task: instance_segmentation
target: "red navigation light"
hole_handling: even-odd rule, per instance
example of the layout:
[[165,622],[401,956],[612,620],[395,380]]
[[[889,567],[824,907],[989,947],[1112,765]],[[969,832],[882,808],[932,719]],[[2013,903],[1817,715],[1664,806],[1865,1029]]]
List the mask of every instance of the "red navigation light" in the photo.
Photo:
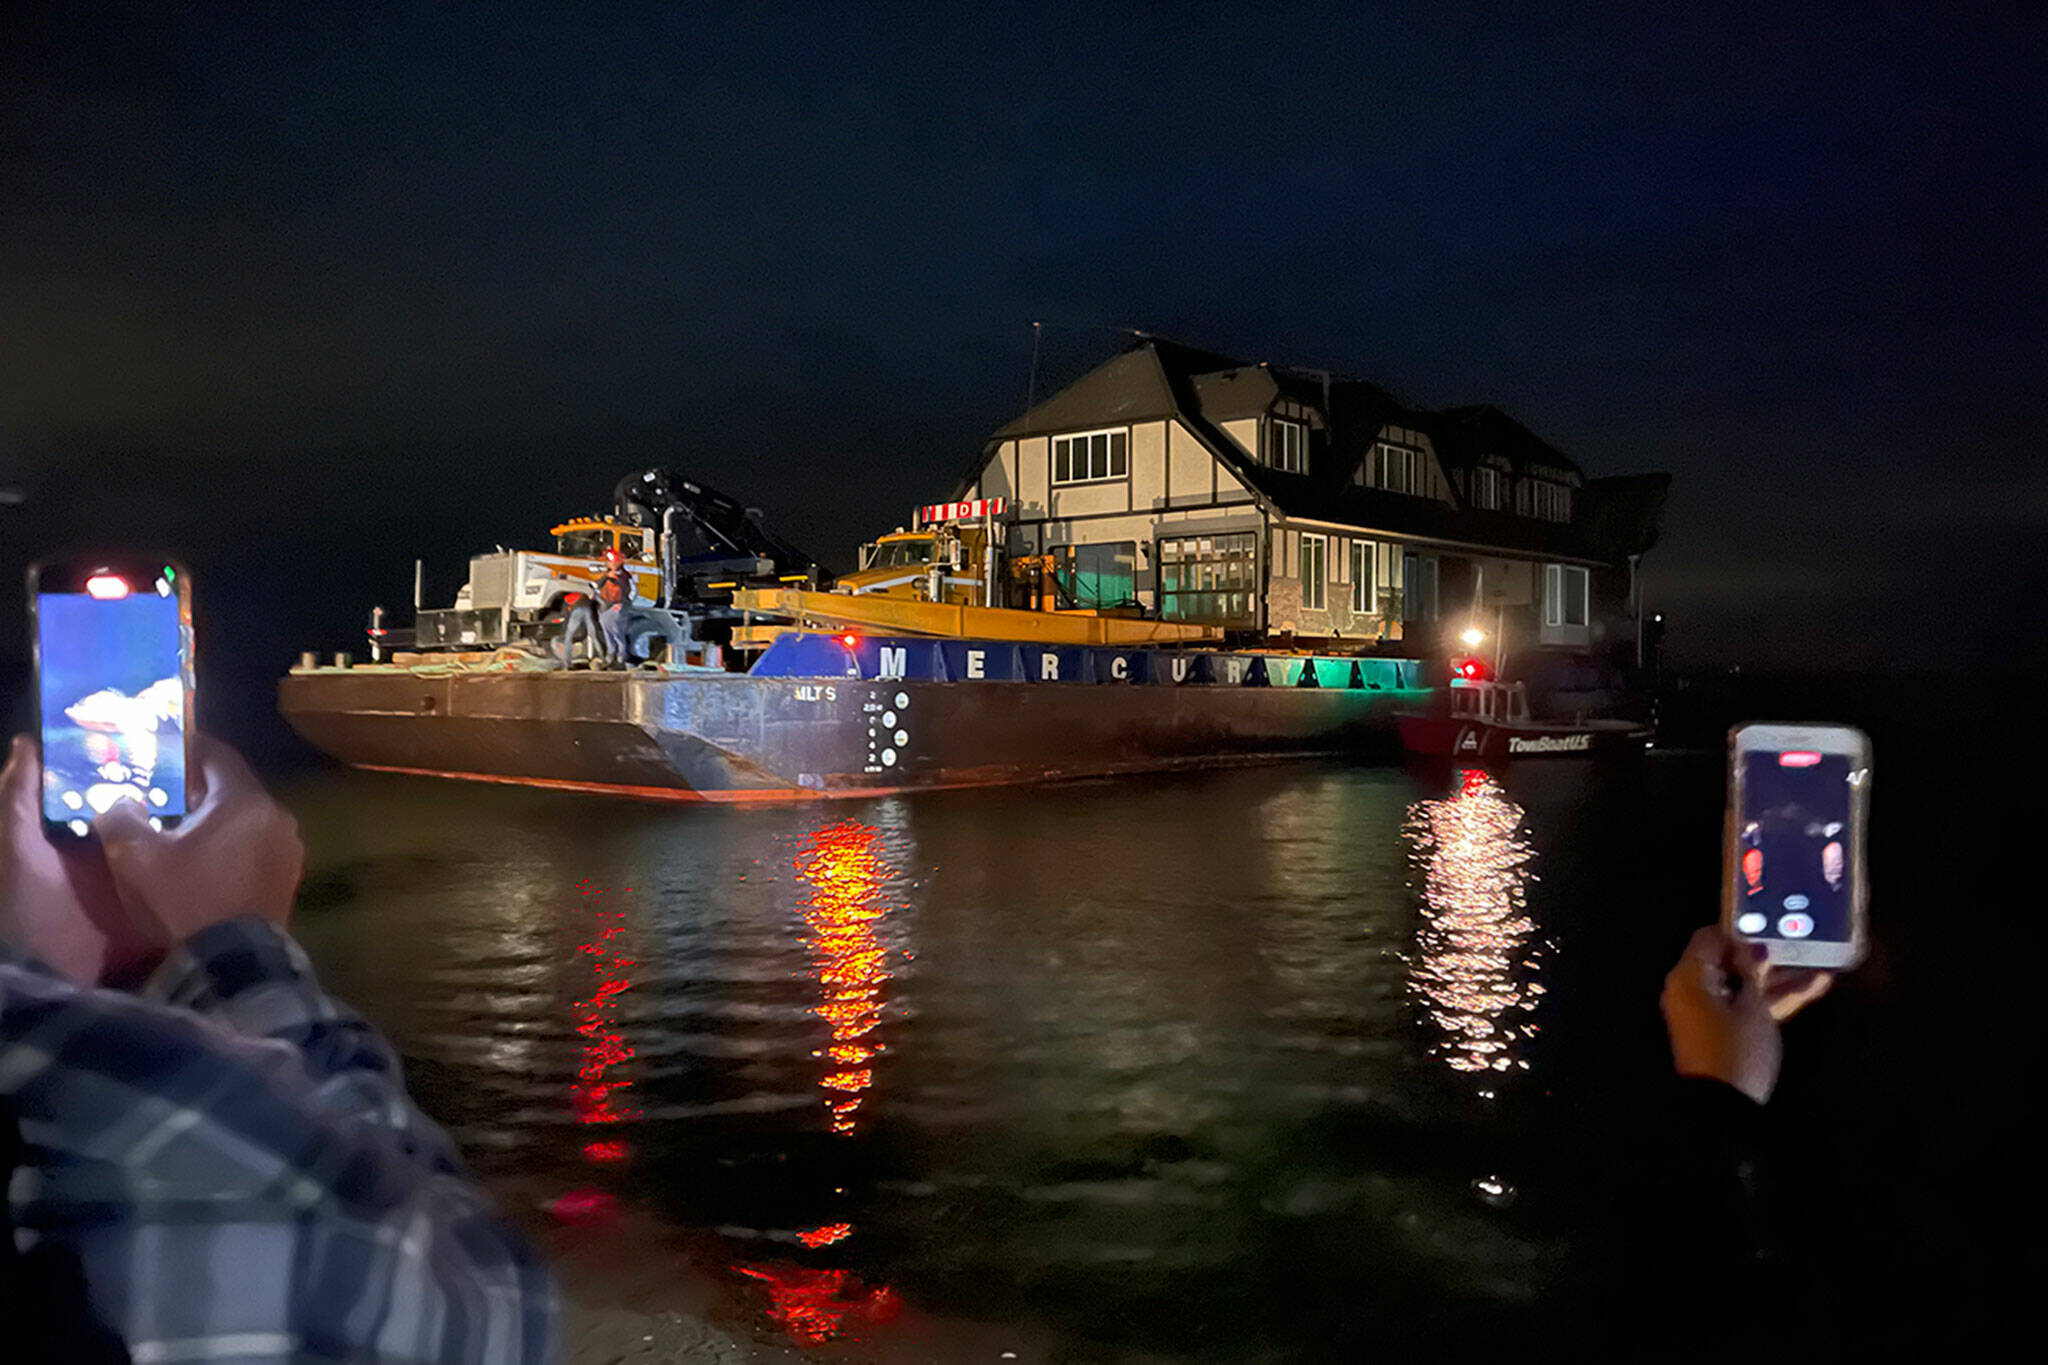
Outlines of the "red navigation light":
[[1475,658],[1467,658],[1453,662],[1452,671],[1456,676],[1469,680],[1484,680],[1487,675],[1486,664]]
[[97,600],[116,600],[127,597],[130,591],[129,585],[120,577],[108,574],[99,574],[88,577],[85,585],[88,595]]
[[1822,757],[1820,753],[1812,751],[1787,751],[1779,754],[1779,765],[1783,767],[1810,767],[1818,764]]
[[857,643],[857,635],[851,632],[843,634],[840,638],[842,644],[849,649],[853,649]]

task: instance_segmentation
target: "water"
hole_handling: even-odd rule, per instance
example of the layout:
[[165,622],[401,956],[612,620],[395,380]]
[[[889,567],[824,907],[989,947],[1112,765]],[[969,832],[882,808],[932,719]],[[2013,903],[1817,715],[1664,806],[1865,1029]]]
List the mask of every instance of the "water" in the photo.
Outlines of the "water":
[[[1655,991],[1687,931],[1711,917],[1717,872],[1719,766],[1706,757],[1661,759],[1618,779],[1576,763],[1518,769],[1503,789],[1474,776],[1313,767],[749,810],[678,808],[364,774],[323,773],[290,787],[314,853],[299,929],[334,988],[385,1026],[407,1056],[416,1089],[490,1179],[539,1186],[560,1212],[618,1203],[647,1227],[684,1234],[727,1286],[738,1317],[787,1342],[886,1342],[900,1310],[1031,1328],[1074,1358],[1341,1359],[1389,1346],[1485,1355],[1484,1342],[1584,1338],[1590,1304],[1613,1322],[1617,1265],[1645,1253],[1626,1205],[1659,1198],[1640,1135],[1665,1061]],[[1874,1196],[1894,1217],[1917,1178],[1870,1156],[1910,1145],[1856,1022],[1870,1017],[1853,993],[1795,1045],[1781,1109],[1863,1152],[1856,1164],[1821,1163],[1807,1206],[1848,1241]]]

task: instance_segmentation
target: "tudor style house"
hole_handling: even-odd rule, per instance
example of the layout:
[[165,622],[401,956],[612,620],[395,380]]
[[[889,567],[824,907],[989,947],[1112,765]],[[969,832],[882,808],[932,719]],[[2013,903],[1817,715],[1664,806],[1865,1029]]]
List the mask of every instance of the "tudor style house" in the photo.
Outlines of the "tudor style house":
[[1141,609],[1167,619],[1220,624],[1248,639],[1326,650],[1454,652],[1460,632],[1476,627],[1514,653],[1593,655],[1622,664],[1635,657],[1636,563],[1652,544],[1669,480],[1665,474],[1589,480],[1573,461],[1495,407],[1416,410],[1369,382],[1239,360],[1143,336],[1129,348],[996,431],[960,485],[957,497],[1004,497],[1012,506],[1011,554],[1052,554],[1077,606]]

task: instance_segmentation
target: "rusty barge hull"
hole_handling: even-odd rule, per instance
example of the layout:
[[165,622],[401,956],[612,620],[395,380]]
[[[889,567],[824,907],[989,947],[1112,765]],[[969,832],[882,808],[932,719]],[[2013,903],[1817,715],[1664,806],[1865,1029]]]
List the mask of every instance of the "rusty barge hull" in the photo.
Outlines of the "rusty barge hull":
[[869,660],[814,644],[749,673],[432,672],[395,667],[301,670],[281,680],[279,700],[284,718],[313,746],[351,766],[679,801],[747,802],[1051,781],[1311,756],[1388,755],[1398,751],[1396,712],[1427,700],[1414,665],[1371,670],[1326,668],[1332,683],[1300,674],[1316,662],[1236,664],[1149,652],[1059,651],[1071,681],[1044,681],[1058,666],[1011,647],[994,665],[954,642],[942,649],[926,643],[925,667],[871,647]]

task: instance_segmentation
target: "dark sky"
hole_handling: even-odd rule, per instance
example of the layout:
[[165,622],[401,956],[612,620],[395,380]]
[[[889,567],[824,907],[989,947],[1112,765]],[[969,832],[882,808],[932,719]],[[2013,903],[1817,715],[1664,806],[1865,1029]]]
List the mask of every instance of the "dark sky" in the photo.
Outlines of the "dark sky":
[[2030,6],[1683,7],[1258,5],[849,7],[578,4],[379,4],[10,8],[0,45],[0,481],[28,485],[29,503],[0,509],[5,571],[60,540],[143,537],[184,550],[215,605],[214,659],[244,636],[235,674],[257,686],[300,644],[343,645],[371,600],[403,601],[416,553],[437,563],[443,598],[473,549],[535,539],[556,516],[598,507],[625,469],[665,461],[765,507],[777,528],[831,562],[949,485],[983,436],[1021,406],[1034,319],[1047,319],[1046,379],[1058,383],[1109,352],[1113,325],[1370,377],[1417,403],[1496,402],[1601,474],[1665,468],[1678,482],[1650,579],[1680,656],[1699,661],[1929,664],[2033,634],[2022,585],[2048,560],[2048,282],[2043,31]]

